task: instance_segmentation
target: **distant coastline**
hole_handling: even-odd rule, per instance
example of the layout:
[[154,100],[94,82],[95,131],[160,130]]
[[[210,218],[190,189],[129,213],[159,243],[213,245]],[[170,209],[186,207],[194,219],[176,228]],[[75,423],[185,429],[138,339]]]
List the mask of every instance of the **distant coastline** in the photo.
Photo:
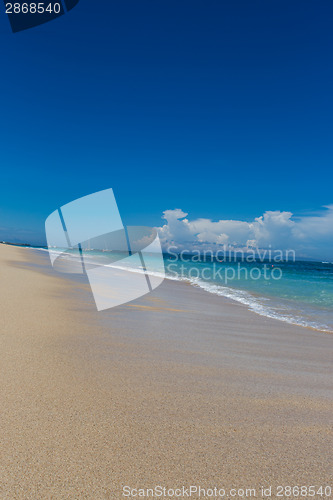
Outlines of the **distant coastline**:
[[[46,250],[48,249],[47,245],[26,243],[22,242],[14,242],[3,240],[0,243],[0,244],[19,247],[25,247],[35,249],[41,249]],[[333,264],[333,262],[314,259],[305,257],[301,258],[297,258],[294,262],[304,262],[324,264]],[[242,261],[248,256],[253,256],[252,254],[248,254],[244,252],[244,258],[239,256],[237,252],[228,252],[228,260],[232,260],[234,262]],[[179,252],[174,252],[178,255],[182,255],[186,258],[197,257],[197,254],[189,252],[190,253],[182,253],[182,251],[177,251]],[[258,257],[259,258],[254,258],[254,262],[270,262],[270,259],[266,258]],[[163,252],[163,257],[167,258],[173,255],[168,252]],[[200,255],[204,257],[205,253],[204,251]],[[212,261],[219,261],[215,257]],[[287,262],[288,261],[281,260],[281,262]]]

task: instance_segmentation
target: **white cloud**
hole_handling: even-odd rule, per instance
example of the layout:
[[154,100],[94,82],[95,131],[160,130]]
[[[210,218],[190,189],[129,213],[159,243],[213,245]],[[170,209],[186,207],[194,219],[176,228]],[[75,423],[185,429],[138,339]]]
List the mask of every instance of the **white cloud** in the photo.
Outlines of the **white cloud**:
[[167,210],[162,214],[167,223],[158,228],[164,250],[171,245],[176,247],[180,250],[186,249],[190,251],[197,250],[216,249],[223,246],[230,250],[253,248],[263,249],[268,248],[283,250],[295,250],[297,257],[327,260],[333,261],[333,205],[328,205],[317,213],[296,218],[291,212],[283,211],[267,211],[262,215],[249,222],[236,220],[221,220],[217,221],[201,218],[190,220],[187,213],[180,209]]

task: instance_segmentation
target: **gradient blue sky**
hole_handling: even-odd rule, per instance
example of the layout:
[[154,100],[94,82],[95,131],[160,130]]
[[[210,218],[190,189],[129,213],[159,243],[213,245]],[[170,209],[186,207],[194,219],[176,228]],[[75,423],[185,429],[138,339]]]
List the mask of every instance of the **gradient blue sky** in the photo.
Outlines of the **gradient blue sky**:
[[333,203],[332,174],[333,5],[331,1],[285,0],[157,0],[99,0],[81,0],[77,7],[63,17],[37,28],[12,35],[2,3],[0,12],[1,60],[1,126],[0,238],[44,242],[44,220],[54,209],[74,199],[105,188],[113,187],[125,224],[161,225],[162,211],[180,207],[194,218],[251,220],[269,210],[289,211],[299,216]]

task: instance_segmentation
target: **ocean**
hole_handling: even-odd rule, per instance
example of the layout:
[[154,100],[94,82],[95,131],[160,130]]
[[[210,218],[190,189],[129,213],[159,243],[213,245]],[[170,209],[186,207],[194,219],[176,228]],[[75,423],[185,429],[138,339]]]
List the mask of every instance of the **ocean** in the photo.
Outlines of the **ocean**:
[[295,261],[274,263],[270,261],[262,261],[248,262],[241,259],[237,259],[226,262],[211,261],[211,259],[202,259],[198,262],[194,262],[191,256],[177,259],[173,256],[165,255],[164,260],[166,271],[166,275],[175,279],[184,280],[211,293],[223,296],[244,304],[251,310],[258,314],[290,323],[328,332],[333,332],[333,263]]
[[[261,259],[250,262],[240,258],[232,257],[224,261],[215,258],[189,255],[163,254],[163,264],[159,255],[152,253],[145,253],[145,263],[151,273],[161,277],[165,271],[165,277],[172,280],[185,281],[196,287],[200,287],[209,293],[229,298],[245,305],[256,314],[294,324],[326,332],[333,332],[333,262],[321,262],[299,261],[277,262]],[[92,263],[98,260],[98,265],[105,264],[121,269],[128,269],[134,272],[144,272],[140,269],[129,266],[123,260],[124,255],[113,252],[105,252],[89,250],[89,259]],[[78,257],[77,251],[67,252],[69,259]]]

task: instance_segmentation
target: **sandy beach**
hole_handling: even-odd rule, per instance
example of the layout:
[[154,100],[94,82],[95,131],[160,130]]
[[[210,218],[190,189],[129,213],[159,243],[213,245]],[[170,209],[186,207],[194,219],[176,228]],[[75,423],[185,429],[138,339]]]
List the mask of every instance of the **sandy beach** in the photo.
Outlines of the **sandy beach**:
[[239,304],[186,284],[167,280],[154,292],[129,304],[98,313],[85,283],[71,280],[55,273],[50,267],[46,253],[0,245],[1,301],[1,461],[0,499],[122,499],[124,486],[135,488],[153,488],[157,485],[173,488],[195,485],[205,488],[225,488],[227,498],[229,489],[254,488],[259,499],[261,486],[272,487],[272,498],[277,498],[276,487],[300,485],[332,486],[333,457],[333,336],[258,316]]

